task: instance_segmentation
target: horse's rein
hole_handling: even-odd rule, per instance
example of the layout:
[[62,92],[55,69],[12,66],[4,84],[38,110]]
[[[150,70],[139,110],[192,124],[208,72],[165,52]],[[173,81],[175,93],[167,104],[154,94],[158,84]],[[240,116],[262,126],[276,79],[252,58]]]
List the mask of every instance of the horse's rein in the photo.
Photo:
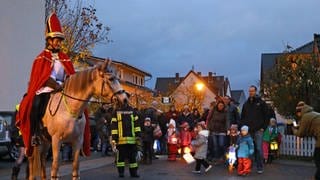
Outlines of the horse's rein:
[[[75,97],[72,96],[65,93],[63,89],[61,92],[61,94],[65,96],[74,100],[85,102],[92,103],[103,104],[101,103],[110,105],[114,104],[113,102],[113,98],[117,95],[124,93],[126,93],[126,91],[122,89],[120,90],[119,90],[113,93],[113,94],[110,99],[112,101],[109,103],[107,103],[99,101],[88,100],[82,99]],[[104,80],[101,87],[101,94],[102,98],[104,96],[103,91],[104,87],[106,82]]]
[[[61,93],[61,97],[60,98],[57,106],[54,112],[52,112],[50,108],[51,106],[52,98],[49,103],[49,107],[50,115],[53,116],[56,114],[58,109],[60,105],[62,100],[63,100],[65,107],[66,105],[67,110],[71,115],[76,117],[77,115],[76,113],[72,112],[72,111],[68,105],[65,97],[67,97],[71,99],[83,102],[92,103],[100,104],[102,107],[102,104],[105,104],[110,106],[114,104],[113,100],[114,96],[118,95],[119,94],[126,93],[126,91],[122,89],[118,90],[119,91],[114,92],[110,99],[112,101],[108,103],[100,101],[92,100],[81,99],[67,94],[64,92],[64,88],[59,92]],[[101,94],[102,98],[104,96],[103,92],[105,84],[106,83],[104,79],[103,82],[101,86]]]
[[[50,98],[49,107],[49,111],[51,116],[55,116],[60,105],[62,100],[63,100],[63,102],[67,110],[73,117],[78,118],[79,118],[79,114],[72,111],[67,103],[65,96],[66,97],[67,97],[71,99],[84,102],[93,103],[97,103],[101,105],[101,107],[103,103],[100,101],[93,101],[81,99],[71,96],[67,94],[62,90],[60,93],[61,93],[61,96],[60,96],[58,104],[56,108],[53,113],[50,107],[51,107],[52,98],[51,100]],[[110,103],[105,103],[103,104],[111,105],[114,103],[112,102]]]

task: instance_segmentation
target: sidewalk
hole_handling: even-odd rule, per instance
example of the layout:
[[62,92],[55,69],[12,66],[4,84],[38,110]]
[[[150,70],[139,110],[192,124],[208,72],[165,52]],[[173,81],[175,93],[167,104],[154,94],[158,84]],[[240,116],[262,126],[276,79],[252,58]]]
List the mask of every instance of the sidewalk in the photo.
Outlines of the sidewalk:
[[[82,157],[80,161],[80,176],[82,171],[98,168],[108,165],[112,164],[114,161],[114,157],[112,156],[108,157],[102,157],[91,159]],[[72,172],[72,162],[69,163],[60,165],[59,170],[59,176],[63,176],[70,175]],[[1,180],[2,179],[11,179],[11,167],[10,170],[0,173]],[[19,174],[19,179],[24,179],[25,175],[26,162],[24,164],[21,168],[21,170]],[[49,161],[48,163],[47,161],[47,166],[46,170],[47,174],[47,179],[49,178],[50,180],[51,161]]]
[[315,167],[315,165],[312,159],[312,161],[293,160],[281,159],[277,159],[275,160],[271,163],[285,165],[290,165],[288,166],[293,165],[300,166]]

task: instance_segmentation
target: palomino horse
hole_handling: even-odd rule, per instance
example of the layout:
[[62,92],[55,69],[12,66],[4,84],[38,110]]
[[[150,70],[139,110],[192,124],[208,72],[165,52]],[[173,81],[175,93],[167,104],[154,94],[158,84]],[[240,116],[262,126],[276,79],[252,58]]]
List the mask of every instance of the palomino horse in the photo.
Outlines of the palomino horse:
[[[121,86],[114,74],[108,71],[109,67],[111,61],[107,60],[106,62],[92,69],[76,73],[70,76],[65,82],[63,91],[51,95],[45,114],[42,120],[44,127],[46,127],[52,140],[51,145],[52,143],[53,160],[51,170],[51,179],[58,179],[59,157],[59,153],[61,145],[64,142],[72,143],[73,149],[73,160],[72,167],[73,165],[72,175],[73,179],[80,179],[79,168],[79,156],[83,143],[83,139],[85,124],[85,116],[82,115],[92,96],[97,96],[105,99],[109,98],[110,100],[114,95],[120,103],[127,103],[128,99],[127,95]],[[50,142],[42,137],[42,144],[34,148],[33,155],[29,159],[29,179],[34,179],[35,175],[39,176],[41,174],[41,179],[46,179],[46,169],[45,167],[46,155],[50,146]]]

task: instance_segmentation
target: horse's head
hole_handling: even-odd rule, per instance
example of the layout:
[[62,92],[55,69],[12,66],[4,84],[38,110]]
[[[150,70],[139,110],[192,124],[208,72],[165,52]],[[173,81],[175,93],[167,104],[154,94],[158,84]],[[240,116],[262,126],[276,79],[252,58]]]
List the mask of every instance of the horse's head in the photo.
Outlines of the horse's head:
[[122,87],[118,79],[115,74],[111,70],[110,66],[111,62],[112,61],[108,59],[102,64],[96,67],[96,80],[97,84],[95,85],[95,89],[94,94],[103,98],[106,100],[110,100],[114,97],[116,97],[120,104],[127,104],[128,102],[128,95]]

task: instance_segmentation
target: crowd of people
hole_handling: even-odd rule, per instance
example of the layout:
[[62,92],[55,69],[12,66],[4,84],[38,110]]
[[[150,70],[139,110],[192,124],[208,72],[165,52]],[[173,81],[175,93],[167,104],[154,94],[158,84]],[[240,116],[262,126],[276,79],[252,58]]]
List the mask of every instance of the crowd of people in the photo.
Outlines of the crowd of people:
[[[256,86],[249,86],[249,99],[243,105],[241,113],[230,97],[221,97],[214,99],[210,108],[205,110],[200,115],[200,110],[186,105],[179,111],[172,105],[169,111],[165,113],[159,109],[157,102],[152,102],[150,107],[139,110],[133,108],[126,103],[115,109],[104,105],[96,112],[96,127],[92,132],[94,150],[96,151],[99,138],[102,155],[109,155],[109,151],[116,152],[116,164],[120,178],[124,176],[125,159],[129,160],[129,169],[131,177],[139,177],[137,172],[138,166],[137,160],[143,155],[142,163],[151,165],[153,159],[157,159],[156,154],[168,155],[168,161],[177,161],[177,156],[181,157],[185,154],[192,154],[196,162],[194,173],[200,174],[202,164],[207,172],[212,168],[212,164],[223,163],[227,162],[237,167],[238,176],[246,176],[251,173],[252,160],[255,159],[257,173],[263,173],[264,162],[270,162],[270,153],[282,140],[276,125],[275,113],[257,94]],[[19,146],[20,155],[12,169],[12,179],[17,179],[24,156],[31,156],[33,148],[42,144],[41,137],[46,130],[41,121],[46,109],[51,94],[62,91],[64,81],[75,72],[72,62],[67,55],[60,51],[60,47],[65,37],[56,13],[51,13],[46,22],[46,47],[34,61],[32,68],[27,92],[17,108],[16,124],[19,128],[13,127],[14,131],[13,141]],[[312,136],[317,140],[314,155],[315,163],[317,168],[315,179],[320,179],[320,115],[309,106],[302,102],[297,105],[297,115],[301,120],[301,127],[293,130],[294,134],[301,137]],[[88,110],[84,110],[86,125],[84,132],[83,152],[86,156],[90,154],[88,143],[90,135],[89,130],[89,120],[86,115]],[[72,153],[70,144],[63,144],[63,160],[70,161]],[[225,157],[227,151],[229,160]]]
[[[229,97],[220,97],[214,101],[209,109],[204,109],[202,114],[198,109],[191,109],[187,104],[179,111],[172,104],[167,112],[160,111],[159,105],[156,101],[152,102],[149,107],[139,110],[129,106],[124,109],[116,109],[107,105],[102,105],[95,114],[96,126],[92,129],[93,137],[92,139],[93,151],[100,150],[102,156],[110,156],[113,152],[117,153],[116,160],[117,166],[119,173],[119,177],[124,177],[125,157],[129,160],[129,168],[131,177],[139,177],[137,172],[138,164],[136,161],[141,159],[141,163],[148,165],[152,164],[153,160],[157,159],[157,155],[166,155],[168,161],[174,162],[184,158],[183,154],[191,154],[196,162],[193,173],[200,174],[202,165],[206,174],[214,165],[221,164],[229,165],[229,171],[236,167],[238,176],[246,176],[252,173],[253,160],[255,161],[257,173],[262,174],[263,170],[264,164],[272,161],[272,152],[277,151],[281,141],[281,135],[277,127],[277,123],[274,112],[256,93],[257,89],[255,86],[249,86],[249,97],[242,107],[242,111],[235,105],[233,100]],[[297,116],[301,118],[301,128],[295,127],[293,130],[295,135],[303,137],[306,136],[316,136],[318,126],[314,126],[312,130],[308,130],[309,124],[317,120],[318,114],[313,111],[311,107],[302,102],[297,105]],[[70,159],[72,153],[70,145],[64,144],[62,148],[62,160]],[[317,166],[316,178],[319,174],[319,159],[318,155],[319,149],[317,140],[315,152],[315,162]],[[13,168],[13,177],[17,177],[22,160],[18,159]],[[122,131],[133,132],[129,137],[120,137],[119,130],[120,125],[119,122],[124,124],[128,123],[130,125],[121,125]],[[125,138],[125,143],[121,144],[121,138]],[[130,148],[131,155],[127,155]],[[119,113],[122,113],[119,121]],[[127,139],[132,136],[133,140]],[[97,141],[100,144],[99,149]]]
[[[230,97],[220,97],[214,100],[209,109],[204,109],[202,114],[197,108],[191,109],[187,104],[179,111],[172,104],[167,112],[160,111],[159,105],[156,101],[152,102],[149,107],[140,110],[135,109],[139,117],[138,123],[141,128],[141,138],[143,155],[142,164],[152,164],[153,159],[157,159],[157,155],[167,155],[169,161],[175,161],[182,158],[184,154],[189,153],[195,156],[196,165],[194,173],[200,173],[201,163],[205,168],[205,172],[209,171],[214,164],[225,164],[229,161],[226,156],[231,146],[236,148],[237,159],[235,165],[238,169],[238,174],[244,176],[248,175],[251,171],[251,160],[255,160],[257,168],[257,173],[263,173],[263,163],[270,162],[269,149],[271,142],[280,143],[281,137],[276,125],[274,113],[270,107],[257,95],[257,89],[254,85],[249,88],[249,99],[243,104],[242,113]],[[97,123],[96,129],[101,140],[102,156],[110,154],[111,150],[111,141],[108,137],[112,134],[110,130],[112,108],[102,107],[96,115]]]

